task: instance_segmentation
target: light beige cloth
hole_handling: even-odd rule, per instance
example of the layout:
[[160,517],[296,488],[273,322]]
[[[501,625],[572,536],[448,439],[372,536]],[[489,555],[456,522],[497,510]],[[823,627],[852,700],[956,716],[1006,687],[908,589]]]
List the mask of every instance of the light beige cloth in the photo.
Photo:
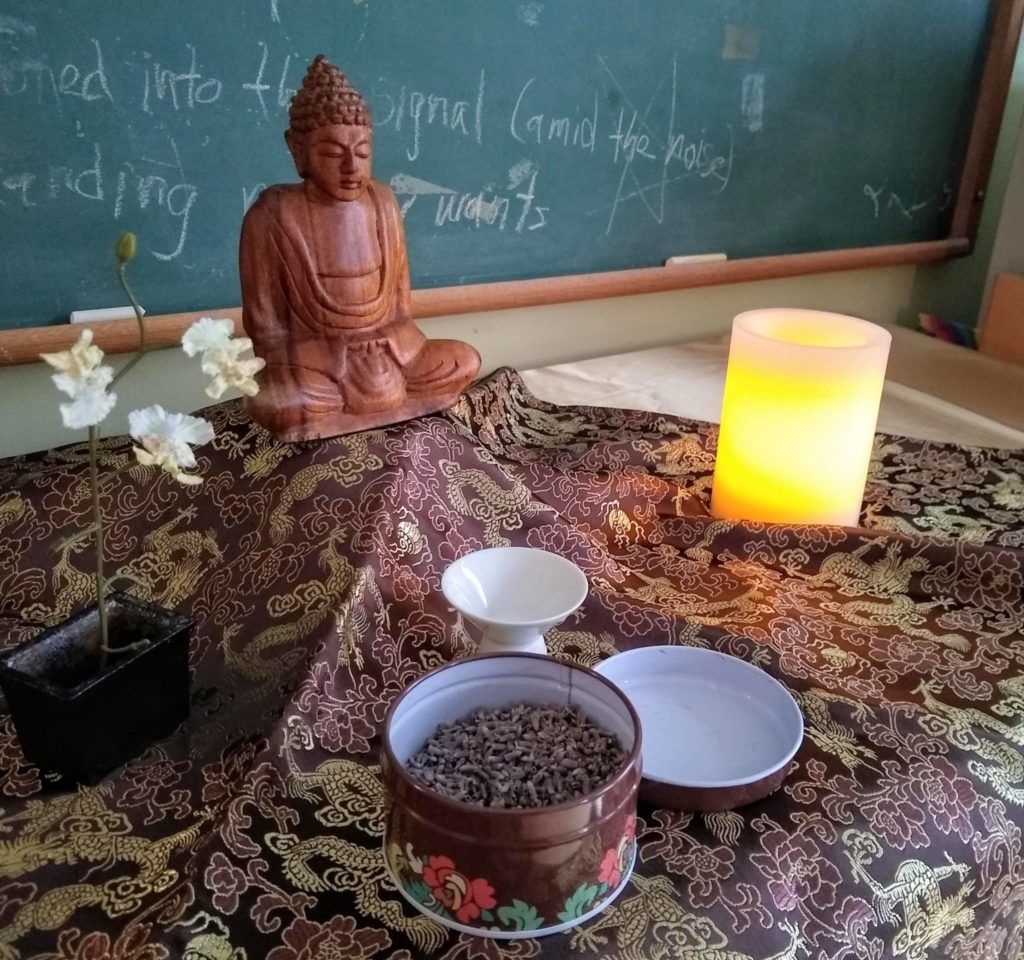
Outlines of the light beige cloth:
[[[714,422],[719,422],[728,352],[728,339],[691,342],[528,370],[521,374],[528,388],[538,397],[553,403],[641,409]],[[938,345],[962,354],[942,355],[968,364],[961,377],[928,377],[935,340],[923,345],[925,358],[920,369],[914,368],[913,353],[926,338],[906,331],[895,332],[890,370],[897,359],[897,369],[914,371],[914,386],[886,380],[877,426],[878,431],[922,439],[1001,448],[1024,448],[1024,431],[960,405],[971,400],[965,382],[985,389],[991,382],[991,372],[975,368],[974,361],[987,359],[969,351],[946,344]],[[1007,387],[1007,419],[1012,419],[1024,412],[1014,410],[1015,392]],[[1024,368],[1020,369],[1020,385],[1024,388]],[[942,397],[944,391],[958,402]]]

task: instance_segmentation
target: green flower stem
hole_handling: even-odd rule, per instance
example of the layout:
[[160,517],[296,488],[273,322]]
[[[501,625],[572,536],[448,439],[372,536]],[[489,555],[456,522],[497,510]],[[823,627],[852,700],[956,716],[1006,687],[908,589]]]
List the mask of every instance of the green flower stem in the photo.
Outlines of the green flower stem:
[[100,667],[105,666],[107,656],[110,651],[109,645],[108,616],[106,601],[106,583],[104,573],[104,527],[100,500],[99,479],[98,446],[99,431],[97,425],[88,427],[90,489],[93,508],[96,554],[95,583],[100,635]]
[[110,386],[112,388],[151,348],[147,347],[146,338],[146,332],[142,309],[128,283],[126,272],[126,262],[120,262],[117,269],[118,279],[134,310],[139,331],[139,344],[133,356],[112,379]]

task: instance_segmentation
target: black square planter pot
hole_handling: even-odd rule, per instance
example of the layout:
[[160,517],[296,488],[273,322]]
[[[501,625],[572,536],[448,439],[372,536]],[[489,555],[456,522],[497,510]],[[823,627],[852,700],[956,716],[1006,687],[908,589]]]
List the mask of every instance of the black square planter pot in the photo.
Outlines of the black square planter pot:
[[98,610],[94,604],[0,657],[0,682],[25,756],[43,770],[57,772],[76,782],[93,782],[171,732],[189,715],[188,649],[192,623],[189,618],[117,591],[107,598],[109,635],[118,644],[127,644],[147,637],[148,645],[122,655],[112,654],[101,671],[95,651],[99,629]]

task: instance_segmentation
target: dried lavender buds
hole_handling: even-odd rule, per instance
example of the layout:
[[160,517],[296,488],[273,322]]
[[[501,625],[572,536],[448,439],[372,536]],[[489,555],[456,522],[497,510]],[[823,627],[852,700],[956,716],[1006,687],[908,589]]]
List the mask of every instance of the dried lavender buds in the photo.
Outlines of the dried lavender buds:
[[582,797],[608,780],[624,763],[626,755],[616,737],[593,722],[577,708],[518,704],[494,710],[478,709],[470,716],[450,724],[441,724],[427,742],[406,764],[407,771],[424,785],[454,800],[494,808],[529,808],[544,807]]

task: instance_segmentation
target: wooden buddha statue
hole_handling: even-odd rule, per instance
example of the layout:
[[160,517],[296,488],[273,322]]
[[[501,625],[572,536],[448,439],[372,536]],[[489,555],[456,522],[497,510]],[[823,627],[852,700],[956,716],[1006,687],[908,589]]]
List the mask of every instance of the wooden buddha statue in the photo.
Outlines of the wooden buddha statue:
[[244,328],[266,365],[260,376],[260,392],[246,402],[251,417],[285,442],[323,438],[404,420],[450,407],[479,371],[480,357],[472,345],[452,340],[428,340],[411,320],[409,271],[402,219],[392,190],[371,178],[372,130],[368,107],[340,70],[318,55],[291,103],[286,141],[302,183],[271,186],[264,190],[245,216],[239,245]]

